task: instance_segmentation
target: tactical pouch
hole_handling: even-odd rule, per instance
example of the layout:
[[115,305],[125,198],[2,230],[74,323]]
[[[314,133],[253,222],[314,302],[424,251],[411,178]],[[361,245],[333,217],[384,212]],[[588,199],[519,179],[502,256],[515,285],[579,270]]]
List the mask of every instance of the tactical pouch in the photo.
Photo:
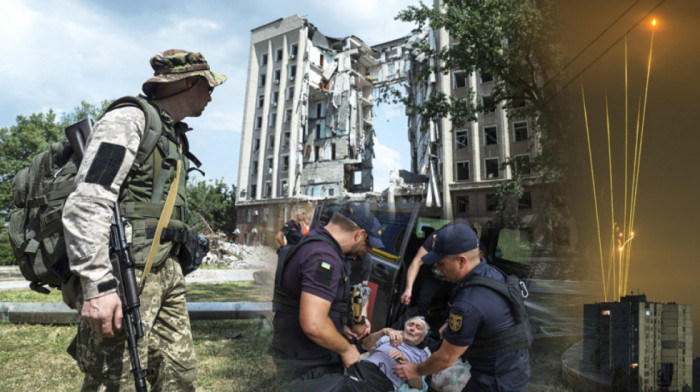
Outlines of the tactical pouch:
[[[180,249],[177,256],[184,276],[198,269],[201,265],[203,259],[210,250],[209,241],[207,237],[194,231],[180,229],[164,228],[161,237],[161,241],[170,241],[181,244]],[[155,233],[155,228],[147,230],[147,238],[152,239]]]

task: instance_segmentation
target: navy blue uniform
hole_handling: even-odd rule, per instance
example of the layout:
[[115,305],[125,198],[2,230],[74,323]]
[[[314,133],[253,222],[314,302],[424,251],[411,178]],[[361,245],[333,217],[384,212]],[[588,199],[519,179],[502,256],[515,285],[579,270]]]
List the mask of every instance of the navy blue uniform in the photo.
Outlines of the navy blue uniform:
[[[481,286],[471,286],[463,289],[456,295],[450,306],[449,324],[444,333],[445,340],[451,344],[458,346],[468,346],[479,340],[493,337],[515,325],[515,321],[509,304],[506,299],[492,289]],[[525,391],[529,383],[530,374],[528,349],[520,349],[496,356],[473,358],[468,359],[471,366],[471,377],[463,391]],[[468,279],[473,275],[479,275],[505,282],[504,275],[483,261],[466,276],[464,280]]]
[[280,231],[285,235],[287,241],[287,245],[294,245],[298,243],[301,239],[303,234],[302,233],[302,227],[293,220],[288,220],[290,221],[286,222]]
[[[345,301],[347,297],[346,284],[347,277],[344,260],[339,257],[342,252],[339,244],[324,227],[318,227],[306,235],[323,235],[331,240],[333,246],[323,241],[313,241],[302,245],[288,262],[281,279],[281,287],[289,295],[300,298],[303,291],[324,299],[334,304]],[[301,327],[298,309],[282,309],[275,312],[273,323],[274,329],[272,346],[276,350],[275,357],[281,379],[293,379],[311,369],[324,366],[328,368],[319,372],[316,376],[329,371],[342,371],[342,364],[337,354],[313,342],[304,332]],[[330,317],[338,332],[342,331],[343,322],[342,318]],[[344,305],[344,315],[349,310]]]
[[[444,292],[451,292],[456,285],[441,279],[436,278],[433,273],[434,266],[430,265],[422,265],[419,271],[420,281],[415,297],[415,304],[418,314],[428,318],[431,304],[433,299],[441,289],[448,290]],[[426,252],[430,252],[433,248],[433,238],[428,236],[421,246]]]

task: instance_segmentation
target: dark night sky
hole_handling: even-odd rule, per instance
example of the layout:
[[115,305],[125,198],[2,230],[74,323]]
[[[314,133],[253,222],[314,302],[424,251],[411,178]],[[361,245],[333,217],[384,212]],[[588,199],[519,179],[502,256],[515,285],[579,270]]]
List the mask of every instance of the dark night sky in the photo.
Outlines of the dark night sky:
[[[645,293],[649,301],[688,304],[694,307],[694,356],[700,356],[700,263],[695,249],[700,245],[700,194],[698,180],[700,169],[700,129],[698,117],[700,113],[700,2],[693,0],[667,0],[652,14],[659,22],[655,32],[637,204],[636,220],[628,291]],[[610,197],[605,120],[605,88],[610,102],[613,161],[613,172],[616,215],[621,214],[624,195],[624,45],[622,40],[583,74],[593,151],[601,223],[608,229],[604,239],[610,239]],[[569,188],[578,225],[578,235],[585,262],[592,264],[597,277],[601,276],[587,147],[580,84],[577,78],[562,95],[572,113],[571,128],[566,142],[572,159],[572,170]],[[561,10],[560,37],[564,45],[563,65],[636,1],[587,0],[570,2]],[[634,132],[638,99],[644,87],[651,35],[650,17],[638,25],[628,36],[630,136]],[[638,20],[658,4],[660,0],[639,0],[632,9],[566,71],[570,79],[600,54]],[[603,242],[604,250],[609,248],[609,240]]]

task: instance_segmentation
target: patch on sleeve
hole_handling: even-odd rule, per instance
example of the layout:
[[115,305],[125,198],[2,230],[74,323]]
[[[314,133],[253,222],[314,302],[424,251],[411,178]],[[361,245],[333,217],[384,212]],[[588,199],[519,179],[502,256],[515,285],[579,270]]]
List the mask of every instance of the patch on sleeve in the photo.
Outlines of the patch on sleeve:
[[125,146],[103,142],[101,143],[88,171],[85,180],[86,183],[100,184],[106,187],[110,186],[115,178],[124,159],[126,150]]
[[449,326],[451,331],[454,332],[458,332],[462,327],[463,316],[461,315],[457,315],[453,313],[450,312],[449,317]]
[[314,276],[314,281],[329,288],[332,279],[333,271],[333,266],[325,261],[319,261],[318,267],[316,269]]

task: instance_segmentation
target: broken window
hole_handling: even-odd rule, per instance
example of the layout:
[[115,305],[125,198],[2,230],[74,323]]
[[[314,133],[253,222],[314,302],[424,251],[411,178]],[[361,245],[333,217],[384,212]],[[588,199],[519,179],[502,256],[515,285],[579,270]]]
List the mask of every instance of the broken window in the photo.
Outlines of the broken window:
[[457,212],[460,213],[468,213],[469,211],[469,197],[465,195],[466,196],[457,196],[456,199]]
[[320,148],[319,146],[315,146],[314,149],[314,161],[317,162],[320,160]]
[[514,160],[515,168],[516,173],[523,175],[528,175],[531,173],[530,164],[530,155],[517,155]]
[[253,161],[252,164],[251,174],[254,175],[258,174],[257,173],[258,167],[258,161]]
[[[267,198],[271,197],[272,186],[270,181],[267,181],[265,184],[265,191],[263,197]],[[268,214],[264,214],[264,217],[268,216],[266,215]],[[262,219],[265,220],[267,219]]]
[[316,118],[321,118],[322,116],[322,107],[323,109],[322,103],[317,103],[316,106]]
[[297,58],[296,57],[298,53],[298,44],[293,44],[290,46],[289,57],[291,59]]
[[291,121],[292,113],[292,109],[288,109],[285,111],[284,118],[284,122],[286,123],[290,121]]
[[286,196],[288,192],[288,183],[286,180],[282,180],[280,183],[280,194],[284,196]]
[[260,129],[262,126],[262,116],[258,116],[256,119],[255,126],[256,129]]
[[523,141],[528,139],[528,124],[525,120],[521,122],[514,122],[513,125],[513,135],[514,141]]
[[470,168],[469,161],[460,161],[455,163],[455,181],[465,181],[470,179]]
[[283,146],[287,147],[290,143],[290,138],[291,134],[288,130],[287,132],[284,132],[283,137]]
[[496,106],[495,102],[492,96],[488,95],[484,95],[483,97],[482,95],[482,109],[483,113],[494,112],[496,108]]
[[255,199],[257,196],[257,188],[256,184],[251,184],[250,189],[250,195],[251,199]]
[[260,108],[264,105],[264,95],[260,95],[258,99],[258,102],[257,107]]
[[317,122],[315,128],[315,139],[319,139],[321,138],[322,130],[322,124],[319,122]]
[[498,144],[498,137],[497,126],[493,125],[495,126],[488,126],[484,127],[483,132],[484,130],[484,145],[494,145]]
[[454,71],[453,74],[453,88],[462,88],[467,86],[467,75],[465,71]]
[[331,146],[331,160],[335,160],[336,158],[336,144],[332,143]]
[[486,205],[487,211],[492,212],[496,211],[498,207],[498,199],[495,194],[491,193],[493,194],[487,194],[485,195],[486,201]]
[[466,130],[462,130],[460,131],[456,131],[455,134],[455,148],[458,149],[467,148],[468,146],[468,131]]
[[333,188],[329,188],[328,191],[328,196],[334,196],[334,190]]
[[254,151],[258,151],[260,147],[260,138],[256,138],[254,144]]
[[282,159],[282,166],[281,170],[286,173],[289,169],[289,156],[283,156]]
[[289,65],[288,68],[289,80],[294,80],[294,79],[296,75],[296,67],[293,63],[292,65]]
[[283,50],[284,49],[280,48],[276,50],[275,55],[275,61],[281,61],[283,57]]
[[279,93],[278,91],[274,91],[272,94],[272,98],[271,103],[272,106],[277,106],[277,102],[279,98]]
[[262,87],[263,86],[265,86],[266,82],[266,76],[265,74],[261,74],[259,77],[259,83],[258,85]]
[[480,74],[481,82],[482,83],[488,82],[493,80],[493,76],[489,73],[485,72],[481,72]]
[[532,199],[531,192],[527,191],[526,190],[518,200],[518,209],[521,210],[528,210],[532,209]]
[[278,84],[279,84],[281,76],[281,71],[282,70],[278,69],[274,71],[274,74],[273,83]]
[[268,158],[267,161],[268,174],[272,174],[274,163],[274,159],[272,158]]
[[287,86],[286,93],[286,100],[290,100],[293,99],[294,93],[294,87],[292,86],[288,87]]
[[270,113],[269,122],[268,126],[270,127],[274,127],[276,122],[276,112],[272,112],[274,113]]
[[273,149],[274,145],[275,138],[274,135],[269,135],[268,138],[268,144],[267,148],[269,149]]
[[483,161],[485,162],[484,168],[485,166],[485,176],[487,179],[498,178],[499,176],[499,167],[498,158],[487,158]]
[[261,64],[259,65],[263,66],[267,64],[268,56],[268,54],[267,53],[262,53],[264,54],[261,54],[260,62]]

